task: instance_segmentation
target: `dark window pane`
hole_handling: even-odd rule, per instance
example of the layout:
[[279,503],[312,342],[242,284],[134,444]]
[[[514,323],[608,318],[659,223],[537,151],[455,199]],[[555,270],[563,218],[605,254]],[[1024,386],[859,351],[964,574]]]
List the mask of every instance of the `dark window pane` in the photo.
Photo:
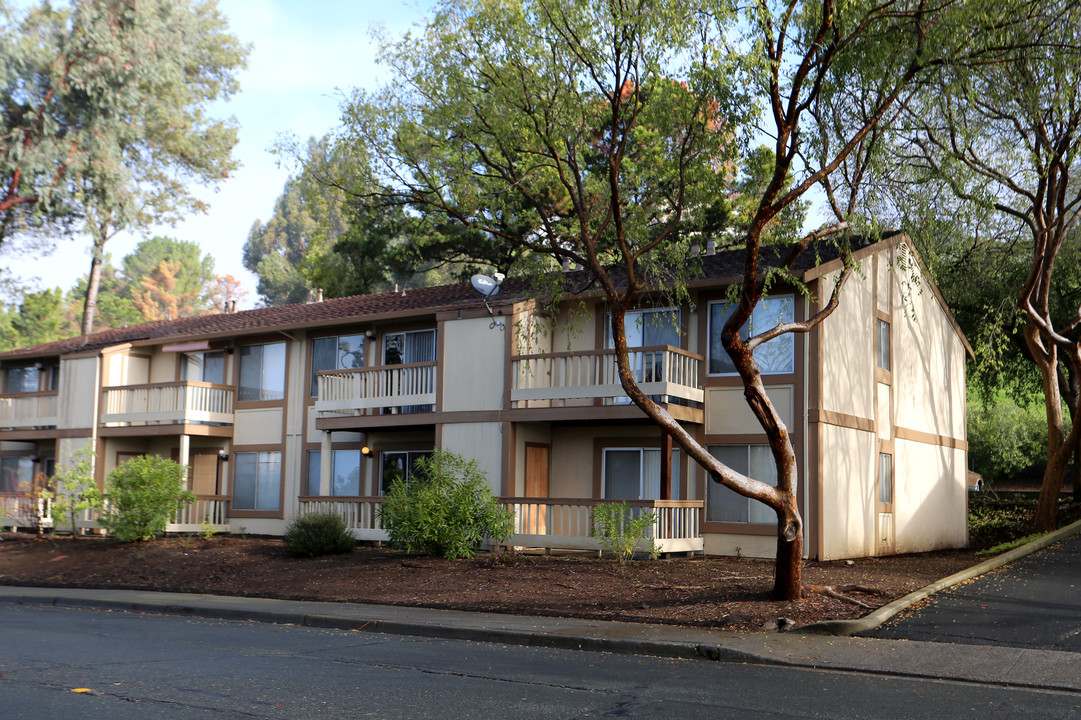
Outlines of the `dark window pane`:
[[312,397],[317,396],[318,388],[316,372],[336,369],[336,355],[337,337],[332,337],[313,339],[312,360],[312,373],[310,391]]
[[263,345],[245,345],[240,348],[239,390],[238,395],[238,401],[256,401],[260,399],[260,392],[262,369]]

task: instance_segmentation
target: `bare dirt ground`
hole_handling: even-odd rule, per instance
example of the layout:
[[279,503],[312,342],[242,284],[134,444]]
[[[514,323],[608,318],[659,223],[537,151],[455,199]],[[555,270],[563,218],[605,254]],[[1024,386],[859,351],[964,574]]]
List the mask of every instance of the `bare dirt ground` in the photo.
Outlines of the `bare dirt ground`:
[[[808,594],[801,603],[770,600],[773,566],[771,561],[714,557],[644,560],[625,566],[593,556],[481,553],[472,561],[412,556],[384,547],[362,546],[347,554],[308,559],[288,557],[281,540],[268,538],[214,537],[171,537],[143,543],[120,544],[103,538],[37,538],[33,535],[4,533],[0,545],[0,584],[92,588],[118,588],[325,601],[384,604],[700,626],[757,632],[782,616],[802,625],[822,620],[857,617],[869,611],[853,603],[819,594]],[[971,551],[950,551],[849,561],[807,562],[803,582],[818,585],[859,585],[877,588],[882,594],[847,593],[874,608],[980,561]]]

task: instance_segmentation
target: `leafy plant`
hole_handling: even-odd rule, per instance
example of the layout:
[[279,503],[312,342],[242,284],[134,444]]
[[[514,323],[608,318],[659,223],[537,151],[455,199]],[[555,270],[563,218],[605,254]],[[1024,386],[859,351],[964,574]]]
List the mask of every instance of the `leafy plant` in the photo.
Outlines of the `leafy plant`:
[[595,507],[592,514],[591,536],[596,537],[604,551],[614,555],[622,565],[628,564],[639,545],[654,559],[660,554],[654,539],[650,535],[650,531],[657,519],[656,512],[636,511],[625,502],[603,503]]
[[99,521],[114,537],[123,542],[148,540],[164,530],[179,508],[194,503],[195,495],[183,488],[187,468],[172,460],[154,455],[148,455],[133,458],[109,472],[106,491],[107,500]]
[[203,538],[207,540],[213,538],[217,531],[213,523],[211,523],[209,519],[204,519],[200,524],[202,529],[200,533]]
[[356,540],[340,516],[327,513],[318,513],[303,516],[290,523],[283,538],[289,554],[298,557],[309,557],[348,552],[354,548]]
[[487,536],[495,543],[502,543],[512,534],[513,512],[501,506],[491,492],[477,462],[446,451],[436,451],[433,455],[417,459],[409,483],[398,481],[391,485],[380,510],[380,517],[393,545],[412,553],[437,554],[447,558],[472,558]]
[[80,513],[90,509],[100,509],[103,499],[94,479],[94,464],[95,454],[92,447],[88,445],[73,453],[70,462],[58,468],[52,479],[52,509],[54,518],[62,518],[70,525],[73,538],[77,538],[77,520]]

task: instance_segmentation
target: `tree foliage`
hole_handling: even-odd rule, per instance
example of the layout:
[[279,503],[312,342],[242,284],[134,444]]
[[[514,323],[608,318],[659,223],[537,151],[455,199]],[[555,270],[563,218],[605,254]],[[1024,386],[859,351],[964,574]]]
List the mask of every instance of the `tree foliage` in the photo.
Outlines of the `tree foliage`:
[[1081,147],[1081,42],[1081,10],[1075,2],[1033,4],[1027,8],[1026,22],[1002,29],[1003,45],[1025,48],[1008,54],[999,62],[958,68],[946,64],[939,68],[933,90],[918,94],[898,122],[899,138],[891,147],[893,162],[883,174],[903,198],[914,198],[917,208],[925,195],[949,196],[960,220],[943,223],[962,226],[947,249],[963,273],[984,272],[961,279],[960,284],[994,321],[977,325],[1006,352],[991,355],[994,377],[1002,367],[1017,377],[1030,376],[1017,366],[1021,356],[1033,363],[1043,393],[1047,427],[1047,463],[1035,516],[1036,529],[1053,530],[1059,495],[1070,458],[1081,449],[1081,426],[1076,422],[1081,412],[1081,290],[1077,266],[1081,189],[1074,176]]
[[147,541],[165,531],[166,526],[180,508],[195,501],[195,494],[184,489],[188,469],[172,460],[155,455],[135,456],[110,471],[106,484],[106,502],[99,521],[120,542]]
[[[859,199],[860,180],[880,145],[883,120],[893,118],[932,69],[945,62],[972,63],[1001,50],[999,28],[1012,24],[1013,7],[989,0],[970,3],[756,2],[738,8],[709,0],[607,2],[523,0],[496,3],[446,0],[417,34],[383,44],[382,58],[397,82],[375,93],[357,91],[343,109],[344,141],[370,160],[378,186],[363,194],[463,233],[473,233],[493,247],[513,246],[536,272],[565,259],[588,273],[606,297],[622,385],[629,397],[717,481],[772,508],[778,515],[777,595],[795,600],[801,593],[802,522],[797,503],[798,475],[792,437],[766,395],[753,349],[783,333],[808,332],[833,311],[850,263],[810,317],[741,338],[738,332],[773,282],[800,284],[790,271],[801,254],[824,237],[842,232]],[[714,202],[732,189],[740,151],[757,131],[772,139],[770,151],[747,157],[746,188],[737,244],[745,249],[744,274],[734,295],[735,307],[720,336],[744,384],[747,401],[768,439],[778,473],[776,488],[737,472],[719,462],[661,407],[640,391],[626,357],[625,312],[647,294],[668,293],[679,300],[697,267],[688,249],[725,225],[725,209]],[[792,231],[801,201],[813,187],[822,189],[836,221],[799,239],[771,274],[762,270],[762,246]],[[855,192],[841,193],[842,178]]]

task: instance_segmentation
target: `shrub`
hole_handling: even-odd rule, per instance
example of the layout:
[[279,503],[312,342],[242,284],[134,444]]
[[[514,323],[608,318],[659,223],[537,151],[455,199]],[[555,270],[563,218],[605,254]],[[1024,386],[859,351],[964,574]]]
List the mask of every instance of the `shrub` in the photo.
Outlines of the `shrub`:
[[[969,496],[969,548],[976,550],[984,550],[1007,544],[1030,535],[1033,530],[1032,520],[1036,502],[1036,495],[1018,493],[999,496],[991,494],[974,494]],[[1057,526],[1062,527],[1081,518],[1081,504],[1061,498],[1057,515]]]
[[310,557],[349,552],[354,548],[356,540],[340,516],[332,514],[310,514],[299,518],[290,523],[283,538],[289,554],[298,557]]
[[94,478],[94,462],[95,454],[88,444],[73,454],[69,463],[58,468],[52,479],[52,510],[55,518],[62,519],[65,523],[70,524],[73,538],[78,538],[76,523],[80,513],[89,509],[99,509],[102,504],[102,496],[96,485]]
[[620,564],[627,564],[633,556],[639,545],[644,545],[644,549],[652,558],[656,558],[659,551],[653,538],[649,536],[650,529],[657,519],[656,513],[643,511],[637,513],[625,502],[603,503],[594,507],[590,534],[597,538],[603,550],[616,557]]
[[487,536],[495,543],[502,543],[512,534],[513,512],[501,506],[493,496],[476,462],[447,451],[437,451],[432,456],[417,459],[409,484],[399,481],[390,486],[380,511],[380,517],[393,545],[412,553],[438,554],[448,558],[472,558]]
[[149,540],[164,530],[179,508],[195,502],[194,494],[183,489],[187,469],[174,461],[155,455],[148,455],[133,458],[109,472],[106,489],[107,502],[99,522],[117,539],[124,542]]
[[1042,402],[1034,402],[1026,406],[1019,405],[1007,396],[997,396],[987,405],[973,394],[968,401],[968,430],[970,467],[982,476],[991,487],[1004,480],[1028,479],[1038,483],[1046,466],[1047,438],[1047,425]]

